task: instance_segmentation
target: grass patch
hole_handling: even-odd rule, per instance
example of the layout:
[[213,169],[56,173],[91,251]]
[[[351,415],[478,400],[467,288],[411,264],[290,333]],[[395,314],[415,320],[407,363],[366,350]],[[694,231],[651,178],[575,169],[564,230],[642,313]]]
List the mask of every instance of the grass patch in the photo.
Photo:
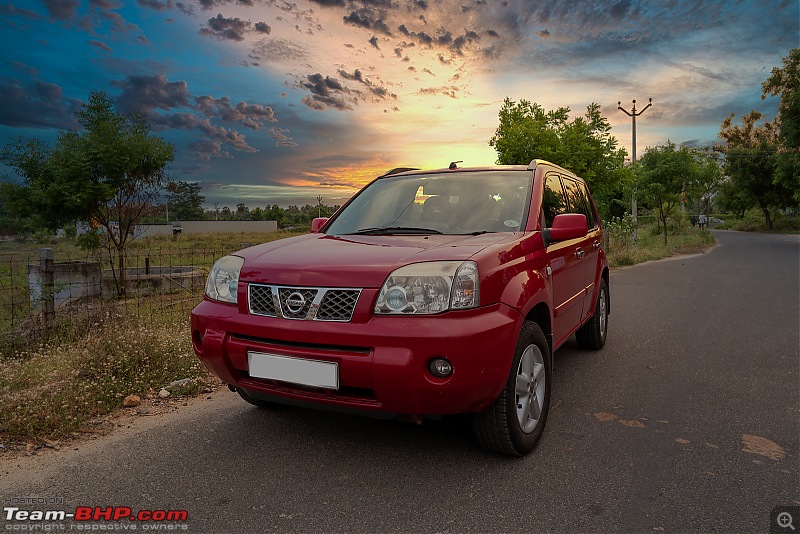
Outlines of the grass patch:
[[663,236],[655,225],[639,227],[637,243],[633,243],[614,239],[613,234],[609,244],[608,259],[611,267],[628,266],[673,256],[679,254],[701,253],[716,242],[713,236],[709,231],[690,227],[675,228],[670,232],[667,245],[664,245]]
[[178,379],[190,378],[181,388],[182,395],[196,393],[213,380],[193,353],[186,319],[152,323],[140,320],[112,321],[95,324],[89,333],[76,339],[52,340],[29,351],[18,354],[16,358],[0,360],[0,435],[5,442],[38,440],[56,440],[68,437],[81,430],[91,419],[108,413],[121,406],[125,396],[135,394],[144,397]]

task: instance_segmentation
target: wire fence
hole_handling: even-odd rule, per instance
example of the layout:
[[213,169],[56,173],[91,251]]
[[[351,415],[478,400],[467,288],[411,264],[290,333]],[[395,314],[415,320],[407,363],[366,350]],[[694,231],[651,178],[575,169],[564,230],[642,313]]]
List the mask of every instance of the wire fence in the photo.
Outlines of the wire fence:
[[123,288],[116,258],[94,254],[83,255],[56,253],[51,249],[41,248],[37,256],[31,253],[0,255],[0,357],[11,356],[50,338],[86,334],[99,323],[118,322],[133,317],[155,322],[186,318],[193,307],[202,300],[206,277],[215,260],[236,249],[236,244],[222,249],[138,249],[128,253]]

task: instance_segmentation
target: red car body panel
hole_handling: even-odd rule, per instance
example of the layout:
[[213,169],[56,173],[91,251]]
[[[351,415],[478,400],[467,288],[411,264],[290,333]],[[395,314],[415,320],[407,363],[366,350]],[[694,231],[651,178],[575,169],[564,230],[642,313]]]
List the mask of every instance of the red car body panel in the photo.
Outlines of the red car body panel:
[[[237,305],[205,299],[192,311],[191,326],[195,353],[212,372],[230,385],[276,400],[378,413],[421,415],[482,412],[491,406],[506,384],[522,324],[532,313],[543,314],[548,324],[542,327],[554,350],[593,315],[600,278],[607,275],[607,263],[602,246],[603,234],[599,224],[582,238],[554,243],[544,241],[541,212],[543,175],[554,167],[544,164],[535,168],[529,215],[523,231],[466,235],[330,235],[315,233],[259,245],[234,253],[245,260],[239,276]],[[465,310],[452,310],[433,315],[378,315],[373,313],[381,286],[393,270],[409,264],[444,260],[475,261],[480,277],[480,306]],[[299,320],[253,315],[249,312],[247,288],[250,283],[298,287],[347,288],[362,289],[349,322]],[[248,371],[248,351],[337,363],[340,384],[338,389],[315,388],[250,377]],[[445,357],[452,363],[453,373],[445,378],[436,378],[427,367],[433,357]],[[526,167],[505,167],[529,173]]]

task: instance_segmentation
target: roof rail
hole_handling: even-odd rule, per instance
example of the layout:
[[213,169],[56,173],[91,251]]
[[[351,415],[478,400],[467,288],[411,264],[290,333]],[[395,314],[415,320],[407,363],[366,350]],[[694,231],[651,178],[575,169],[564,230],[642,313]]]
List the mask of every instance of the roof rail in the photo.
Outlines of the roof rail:
[[415,170],[419,170],[418,168],[402,167],[397,167],[399,168],[394,168],[388,171],[382,175],[380,176],[387,176],[400,173],[403,172]]
[[573,172],[563,167],[542,159],[535,159],[530,162],[527,168],[529,170],[535,170],[539,164],[545,164],[554,167],[563,171],[574,175]]

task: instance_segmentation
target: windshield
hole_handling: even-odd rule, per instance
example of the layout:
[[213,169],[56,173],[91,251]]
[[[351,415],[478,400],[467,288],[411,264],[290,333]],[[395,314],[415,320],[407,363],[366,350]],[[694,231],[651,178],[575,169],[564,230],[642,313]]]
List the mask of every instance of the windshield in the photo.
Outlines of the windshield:
[[336,235],[361,233],[387,234],[477,234],[487,232],[515,232],[524,227],[530,200],[532,172],[494,170],[494,171],[457,172],[437,174],[389,177],[377,180],[365,189],[339,213],[325,233]]

